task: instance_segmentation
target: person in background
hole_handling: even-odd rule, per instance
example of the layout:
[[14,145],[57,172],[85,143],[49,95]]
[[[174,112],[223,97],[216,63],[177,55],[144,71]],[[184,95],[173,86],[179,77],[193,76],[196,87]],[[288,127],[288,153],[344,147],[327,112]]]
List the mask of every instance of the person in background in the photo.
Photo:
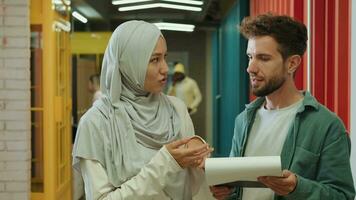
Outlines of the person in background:
[[204,178],[202,167],[206,158],[212,150],[207,143],[190,148],[185,147],[194,134],[194,129],[191,119],[183,102],[177,98],[167,96],[161,92],[166,83],[168,68],[166,61],[167,51],[166,41],[159,29],[155,25],[142,21],[128,21],[117,27],[110,39],[104,55],[101,76],[101,90],[104,95],[84,114],[80,121],[73,150],[73,167],[80,171],[84,180],[86,200],[117,200],[126,199],[145,200],[149,199],[160,200],[187,200],[197,196],[198,192],[206,188],[205,192],[201,193],[200,199],[208,199],[209,190]]
[[252,93],[259,98],[249,104],[243,112],[236,117],[234,135],[232,141],[231,157],[250,156],[280,156],[283,172],[282,177],[259,177],[258,180],[268,188],[238,188],[234,191],[229,188],[216,186],[211,189],[217,199],[234,198],[232,199],[253,200],[291,199],[300,200],[353,200],[355,196],[355,190],[350,167],[350,140],[342,121],[335,114],[322,105],[307,91],[299,91],[296,87],[294,80],[295,73],[300,64],[307,45],[307,30],[305,25],[287,16],[277,16],[269,14],[253,17],[248,17],[243,20],[240,26],[240,31],[249,40],[246,52],[249,59],[249,64],[247,68],[250,77]]
[[184,101],[188,109],[189,114],[193,114],[198,111],[197,110],[198,107],[202,100],[202,98],[201,93],[197,84],[196,81],[186,75],[185,72],[184,65],[181,63],[176,63],[174,67],[173,81],[172,85],[168,90],[168,95],[175,96]]
[[92,102],[94,103],[97,100],[101,97],[102,97],[102,94],[100,90],[100,78],[99,74],[94,74],[89,77],[88,88],[89,92],[93,94]]

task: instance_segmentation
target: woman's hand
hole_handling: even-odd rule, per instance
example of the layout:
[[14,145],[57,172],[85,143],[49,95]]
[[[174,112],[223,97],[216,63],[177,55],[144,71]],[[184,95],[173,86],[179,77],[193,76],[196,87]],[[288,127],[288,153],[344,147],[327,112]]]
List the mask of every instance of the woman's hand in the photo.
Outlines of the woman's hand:
[[183,148],[185,147],[183,145],[187,144],[191,138],[185,138],[170,143],[166,145],[165,145],[168,151],[182,168],[193,167],[198,167],[202,165],[202,162],[204,162],[206,157],[211,153],[213,149],[209,148],[209,144],[202,144],[198,146],[191,148]]

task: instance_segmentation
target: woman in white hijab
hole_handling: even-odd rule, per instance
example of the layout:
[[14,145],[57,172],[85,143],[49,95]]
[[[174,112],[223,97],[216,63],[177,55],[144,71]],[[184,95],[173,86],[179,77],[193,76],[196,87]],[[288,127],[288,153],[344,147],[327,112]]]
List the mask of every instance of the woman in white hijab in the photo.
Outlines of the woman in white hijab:
[[101,90],[104,96],[94,103],[93,107],[82,117],[78,129],[73,151],[73,166],[80,171],[84,179],[86,199],[91,200],[103,199],[107,200],[130,199],[160,199],[189,200],[199,191],[203,176],[202,171],[196,167],[203,164],[205,158],[211,151],[207,144],[192,148],[183,148],[194,133],[193,125],[183,102],[174,97],[166,96],[161,92],[166,82],[168,69],[165,59],[167,49],[165,40],[158,28],[149,23],[141,21],[130,21],[120,25],[113,33],[105,52],[101,75]]

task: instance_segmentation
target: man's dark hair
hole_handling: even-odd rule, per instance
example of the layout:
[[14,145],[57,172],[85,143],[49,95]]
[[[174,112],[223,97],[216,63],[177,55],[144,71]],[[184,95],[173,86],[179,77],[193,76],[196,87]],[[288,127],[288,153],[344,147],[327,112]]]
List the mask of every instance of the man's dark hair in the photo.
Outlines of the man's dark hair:
[[91,75],[89,78],[90,82],[94,84],[100,85],[100,75],[98,74],[93,74],[95,75]]
[[255,17],[245,17],[240,26],[240,31],[243,35],[245,37],[249,39],[258,36],[269,36],[275,39],[278,44],[278,50],[281,54],[284,60],[290,56],[296,54],[302,56],[306,50],[307,42],[307,30],[305,25],[295,20],[288,16],[279,16],[269,13],[267,14],[259,15]]

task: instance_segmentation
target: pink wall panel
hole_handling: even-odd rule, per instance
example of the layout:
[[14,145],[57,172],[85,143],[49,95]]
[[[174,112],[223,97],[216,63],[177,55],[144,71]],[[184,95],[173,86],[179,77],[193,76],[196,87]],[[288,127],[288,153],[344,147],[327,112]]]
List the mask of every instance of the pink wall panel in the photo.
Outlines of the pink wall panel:
[[[316,6],[316,1],[312,1],[311,8],[312,12],[310,17],[314,20],[311,20],[311,47],[312,45],[311,52],[311,63],[312,69],[311,73],[312,81],[312,86],[311,90],[314,95],[320,102],[324,102],[325,91],[323,86],[320,89],[320,86],[324,85],[325,81],[325,60],[324,56],[326,47],[325,44],[325,31],[317,31],[319,30],[323,30],[325,25],[325,5],[324,1],[319,2]],[[321,67],[315,67],[317,66],[323,66]]]
[[338,67],[336,67],[337,71],[337,77],[336,81],[337,83],[337,87],[335,93],[337,109],[337,113],[345,122],[347,126],[348,130],[350,130],[350,101],[351,95],[350,91],[351,87],[350,75],[351,69],[351,34],[351,14],[350,10],[351,6],[351,1],[338,0],[337,3],[338,7],[336,15],[336,25],[335,29],[336,31],[336,35],[337,51],[336,49],[335,54],[336,63]]
[[312,66],[313,70],[312,79],[312,92],[320,102],[336,113],[344,122],[348,130],[350,126],[350,62],[350,1],[332,0],[314,0],[312,3],[312,11],[313,15],[311,20],[312,24]]

